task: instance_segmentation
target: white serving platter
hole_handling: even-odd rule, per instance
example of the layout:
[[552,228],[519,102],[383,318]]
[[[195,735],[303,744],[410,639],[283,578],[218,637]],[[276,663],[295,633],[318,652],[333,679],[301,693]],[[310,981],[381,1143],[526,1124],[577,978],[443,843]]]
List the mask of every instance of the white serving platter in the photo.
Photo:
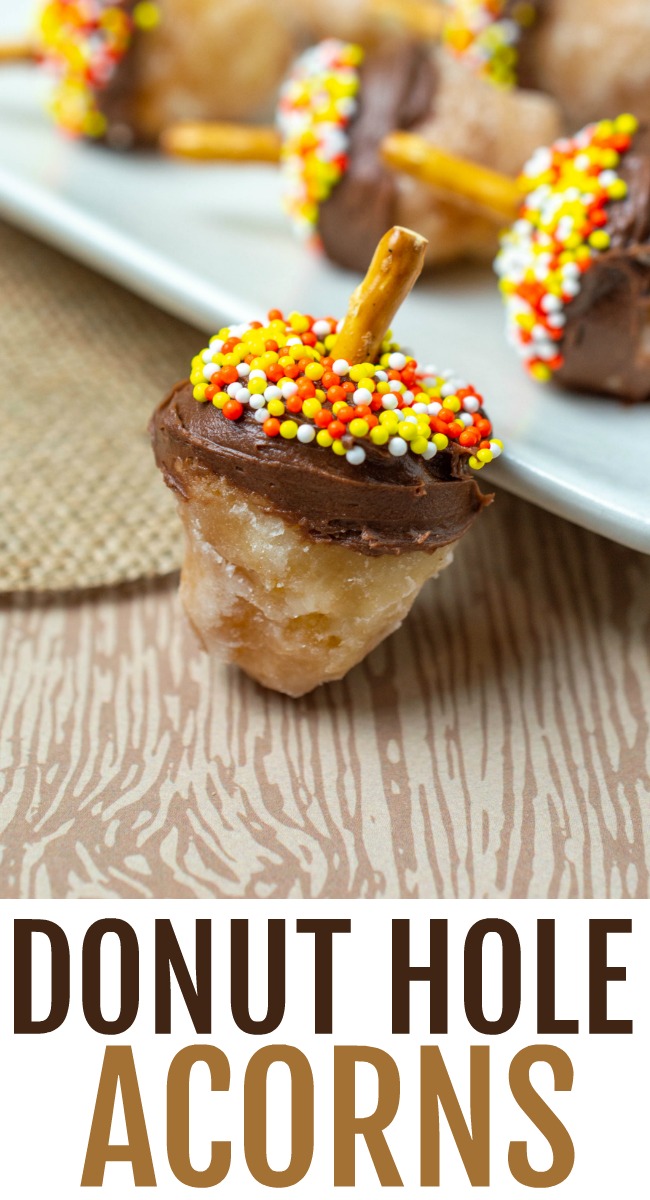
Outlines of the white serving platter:
[[[281,209],[279,182],[274,168],[216,167],[170,162],[152,155],[115,155],[101,148],[72,142],[56,133],[44,112],[48,81],[34,68],[13,68],[0,71],[0,217],[46,240],[174,314],[212,332],[226,322],[256,318],[272,307],[342,315],[356,277],[330,266],[294,238]],[[435,275],[419,285],[396,322],[396,332],[417,356],[442,368],[451,366],[483,391],[497,433],[507,444],[507,454],[488,470],[493,481],[573,522],[650,555],[650,403],[628,407],[607,399],[566,394],[531,382],[505,343],[503,312],[491,271],[463,267]],[[28,0],[12,0],[10,19],[0,10],[0,33],[18,30],[32,6]]]

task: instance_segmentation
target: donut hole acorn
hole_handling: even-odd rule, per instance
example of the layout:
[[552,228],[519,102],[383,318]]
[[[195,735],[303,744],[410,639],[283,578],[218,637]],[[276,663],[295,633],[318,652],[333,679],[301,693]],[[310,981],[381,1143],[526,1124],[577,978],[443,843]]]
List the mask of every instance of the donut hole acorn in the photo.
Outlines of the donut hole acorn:
[[477,475],[503,451],[475,387],[452,371],[420,363],[394,341],[389,325],[420,273],[427,248],[422,237],[396,226],[380,242],[367,276],[352,296],[346,319],[272,310],[266,320],[222,328],[193,360],[189,380],[177,386],[152,416],[151,431],[155,456],[167,484],[175,491],[187,541],[180,591],[189,620],[207,651],[240,667],[263,686],[297,697],[325,682],[341,678],[404,620],[423,585],[451,562],[454,547],[491,499],[478,486]]
[[469,208],[490,215],[496,226],[508,224],[495,265],[505,306],[508,340],[533,379],[543,383],[553,381],[576,392],[594,392],[634,402],[650,400],[650,356],[647,352],[647,295],[650,288],[650,202],[647,180],[650,176],[650,129],[628,113],[586,126],[573,137],[565,137],[535,152],[516,180],[429,145],[406,133],[394,133],[385,146],[385,155],[409,162],[411,172],[442,192],[448,192]]
[[[201,3],[191,0],[43,0],[33,36],[20,43],[0,43],[0,66],[23,61],[43,65],[54,80],[49,107],[58,127],[68,135],[102,142],[121,151],[137,145],[155,145],[163,129],[188,111],[204,119],[252,120],[272,102],[293,55],[297,28],[286,29],[275,7],[256,0],[238,0],[238,4]],[[246,46],[242,53],[242,28],[247,27]]]
[[[437,134],[471,156],[516,172],[538,144],[555,138],[562,128],[558,106],[548,98],[496,87],[470,75],[445,54],[436,58],[430,44],[399,36],[372,50],[331,38],[311,48],[297,60],[279,92],[276,128],[195,122],[180,123],[166,130],[161,142],[164,152],[180,157],[218,161],[275,163],[282,171],[284,206],[297,235],[321,248],[330,260],[355,271],[367,271],[379,239],[394,222],[416,228],[428,239],[426,266],[466,256],[491,259],[498,248],[494,224],[481,213],[470,213],[449,193],[443,195],[413,168],[413,152],[419,144],[424,155]],[[403,157],[400,137],[409,135],[409,153]],[[448,113],[460,111],[462,115],[450,126]]]

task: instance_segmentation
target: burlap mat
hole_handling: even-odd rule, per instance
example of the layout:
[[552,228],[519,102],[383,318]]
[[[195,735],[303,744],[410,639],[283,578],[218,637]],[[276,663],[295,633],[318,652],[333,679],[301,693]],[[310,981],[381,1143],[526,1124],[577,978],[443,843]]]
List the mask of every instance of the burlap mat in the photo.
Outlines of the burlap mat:
[[146,428],[152,408],[175,381],[185,375],[202,335],[38,242],[0,223],[0,591],[41,591],[95,587],[173,572],[180,562],[179,525],[172,500],[153,463]]

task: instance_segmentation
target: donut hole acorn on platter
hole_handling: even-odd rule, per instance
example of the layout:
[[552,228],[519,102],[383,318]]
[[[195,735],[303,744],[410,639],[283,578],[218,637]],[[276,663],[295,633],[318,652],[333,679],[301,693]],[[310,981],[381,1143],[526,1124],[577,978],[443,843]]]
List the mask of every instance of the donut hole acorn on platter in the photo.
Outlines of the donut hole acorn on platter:
[[[532,93],[498,87],[469,73],[448,54],[437,54],[424,41],[396,36],[372,51],[332,38],[318,44],[298,59],[280,91],[276,130],[187,122],[170,127],[162,138],[165,152],[195,159],[277,162],[282,167],[285,183],[285,206],[299,236],[316,239],[333,262],[358,272],[367,270],[379,237],[395,223],[417,229],[428,239],[427,266],[465,257],[492,259],[498,245],[494,224],[484,213],[464,207],[450,194],[434,190],[413,171],[410,155],[401,160],[394,133],[408,133],[426,148],[432,144],[515,175],[536,147],[556,138],[561,130],[559,110],[551,99]],[[389,143],[392,148],[390,158],[383,152]]]
[[[647,64],[650,53],[650,4],[645,0],[539,0],[448,0],[442,25],[442,40],[446,50],[470,71],[501,86],[531,88],[556,98],[570,127],[574,128],[597,119],[603,112],[634,111],[641,120],[650,122],[650,93]],[[415,34],[431,21],[431,5],[425,0],[405,0],[401,22]],[[390,6],[398,8],[400,0]]]
[[[256,0],[48,0],[42,5],[34,38],[22,44],[0,44],[0,64],[21,61],[41,62],[54,78],[51,108],[56,123],[66,134],[101,141],[116,149],[127,149],[135,145],[155,145],[165,126],[184,119],[258,120],[272,109],[277,90],[299,43],[291,35],[273,7]],[[242,28],[252,31],[243,42]]]
[[323,683],[341,678],[402,623],[425,582],[451,563],[454,547],[492,497],[481,493],[476,474],[503,452],[476,389],[451,371],[419,363],[394,342],[388,326],[422,269],[427,247],[422,237],[410,231],[395,227],[381,240],[366,278],[354,294],[345,320],[271,310],[266,321],[222,329],[193,360],[190,379],[176,387],[154,414],[150,427],[155,455],[166,482],[177,494],[187,544],[180,591],[189,620],[207,651],[240,667],[261,684],[291,696],[301,696]]

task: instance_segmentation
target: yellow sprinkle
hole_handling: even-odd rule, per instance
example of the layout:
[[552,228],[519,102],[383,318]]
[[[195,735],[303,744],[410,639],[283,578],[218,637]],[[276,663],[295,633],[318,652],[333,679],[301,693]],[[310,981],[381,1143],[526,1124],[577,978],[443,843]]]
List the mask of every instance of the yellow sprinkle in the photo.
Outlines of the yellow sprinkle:
[[321,404],[318,398],[310,398],[305,400],[302,407],[302,412],[307,418],[312,419],[320,410]]
[[482,469],[483,465],[474,455],[469,458],[469,464],[471,468],[478,471]]
[[296,422],[292,420],[285,420],[280,426],[280,435],[284,438],[288,440],[295,438],[298,432],[298,426]]
[[479,460],[479,461],[486,464],[492,462],[494,456],[491,450],[486,449],[482,449],[477,452],[476,456]]
[[195,399],[201,402],[205,401],[206,397],[207,388],[207,384],[204,383],[195,387],[193,393]]
[[424,437],[418,437],[411,442],[411,451],[417,455],[424,454],[429,444],[428,440]]
[[309,322],[306,317],[302,314],[295,312],[289,315],[289,323],[292,329],[297,333],[303,333],[309,331]]
[[439,451],[443,451],[447,448],[449,444],[449,440],[446,434],[438,433],[433,436],[432,441],[436,446]]
[[220,410],[223,409],[225,403],[228,398],[227,393],[222,392],[218,392],[214,397],[212,402],[215,407]]
[[461,409],[461,402],[456,395],[447,397],[443,400],[442,404],[444,408],[455,413],[459,412]]
[[370,435],[370,439],[374,445],[380,446],[387,444],[391,435],[386,427],[382,425],[378,425],[371,430]]
[[257,378],[248,381],[247,386],[248,391],[253,395],[262,395],[266,390],[268,383],[264,380]]
[[349,432],[355,437],[363,438],[367,436],[369,432],[369,427],[366,421],[362,419],[353,419],[349,425]]
[[347,452],[345,447],[340,439],[336,439],[332,445],[332,449],[335,454],[339,456],[344,456]]
[[377,385],[375,381],[369,377],[362,377],[359,383],[359,387],[367,390],[373,393],[375,392]]
[[414,440],[418,437],[419,431],[416,425],[410,422],[403,421],[398,424],[398,433],[405,441],[410,442]]
[[316,440],[319,446],[326,448],[330,448],[333,444],[333,439],[326,430],[321,430],[317,435]]
[[324,374],[324,367],[319,363],[315,362],[309,364],[306,369],[305,373],[308,378],[313,381],[320,380]]
[[399,419],[394,411],[390,410],[382,412],[379,416],[380,424],[388,429],[392,433],[396,432],[399,424]]
[[609,234],[604,230],[598,230],[590,235],[589,241],[590,245],[599,250],[605,250],[609,248],[611,244],[611,239]]
[[540,382],[548,382],[552,377],[552,371],[546,364],[540,363],[536,363],[530,367],[531,376]]
[[615,121],[616,131],[624,133],[633,134],[637,132],[639,127],[639,122],[634,115],[627,113],[619,116]]
[[150,31],[156,28],[160,24],[161,18],[161,14],[158,5],[148,0],[141,0],[136,5],[133,11],[133,18],[137,27],[145,31]]
[[628,185],[624,180],[620,179],[610,185],[608,191],[609,197],[613,200],[622,200],[628,195]]
[[273,399],[267,405],[267,409],[270,415],[277,418],[283,416],[285,413],[285,406],[283,402],[277,399]]

